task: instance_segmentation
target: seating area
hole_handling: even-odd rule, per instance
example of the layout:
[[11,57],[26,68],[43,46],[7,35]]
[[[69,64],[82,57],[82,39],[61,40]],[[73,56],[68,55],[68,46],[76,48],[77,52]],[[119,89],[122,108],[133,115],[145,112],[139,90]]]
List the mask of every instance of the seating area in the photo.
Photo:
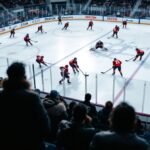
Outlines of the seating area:
[[129,7],[130,7],[130,8],[134,6],[135,2],[136,1],[130,0],[123,0],[125,1],[116,0],[118,1],[114,0],[103,0],[101,1],[96,0],[92,1],[93,6],[94,5],[100,6],[104,5],[102,6],[115,7],[127,7],[125,8]]
[[1,0],[1,3],[7,8],[12,8],[23,7],[27,5],[34,5],[38,4],[38,5],[47,3],[44,1],[46,0]]

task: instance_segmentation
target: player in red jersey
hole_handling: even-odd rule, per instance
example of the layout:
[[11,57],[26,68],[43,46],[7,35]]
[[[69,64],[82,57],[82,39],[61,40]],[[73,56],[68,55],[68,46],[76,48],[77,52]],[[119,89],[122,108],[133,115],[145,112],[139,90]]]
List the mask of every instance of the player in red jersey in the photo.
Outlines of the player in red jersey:
[[60,68],[61,72],[60,73],[62,77],[62,78],[59,82],[59,84],[63,84],[62,83],[65,79],[66,78],[67,78],[67,82],[70,83],[71,83],[70,80],[70,78],[68,69],[68,65],[65,65],[65,67],[61,66]]
[[25,43],[26,41],[26,45],[27,47],[29,42],[31,46],[32,45],[33,45],[31,42],[31,40],[29,36],[29,34],[27,34],[24,38]]
[[38,26],[38,31],[37,29],[36,33],[40,32],[43,33],[43,26],[41,25],[42,26]]
[[143,54],[144,56],[144,51],[139,49],[140,48],[136,48],[136,55],[134,59],[132,60],[135,61],[139,56],[140,58],[140,62],[142,59]]
[[77,61],[77,58],[75,58],[69,61],[69,64],[72,68],[74,73],[79,72],[78,68],[79,68]]
[[124,29],[125,28],[127,27],[127,21],[125,20],[123,20],[122,24]]
[[87,30],[90,28],[92,31],[93,26],[93,22],[94,21],[90,20],[88,25]]
[[120,28],[118,28],[120,27],[116,25],[113,29],[113,33],[112,37],[114,37],[116,34],[116,38],[118,38],[118,33]]
[[69,26],[69,22],[67,22],[63,25],[65,26],[61,29],[63,30],[67,30],[67,29]]
[[119,71],[121,76],[123,76],[121,69],[121,66],[122,62],[118,59],[114,58],[113,63],[113,68],[112,66],[113,70],[113,74],[111,75],[115,75],[115,70],[118,69],[118,71]]
[[44,60],[44,56],[41,56],[37,55],[36,57],[36,61],[39,65],[40,69],[42,67],[41,64],[45,64],[43,65],[47,66],[46,62]]
[[10,38],[13,37],[14,37],[15,33],[15,29],[12,29],[10,32]]

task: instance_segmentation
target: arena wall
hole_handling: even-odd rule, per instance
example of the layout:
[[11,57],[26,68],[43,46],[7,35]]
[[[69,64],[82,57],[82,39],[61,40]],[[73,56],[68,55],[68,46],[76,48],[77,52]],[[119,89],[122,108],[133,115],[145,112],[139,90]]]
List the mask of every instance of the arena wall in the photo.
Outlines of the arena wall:
[[[103,16],[83,15],[70,15],[68,16],[62,16],[62,19],[65,20],[89,20],[100,21],[117,22],[122,22],[123,20],[127,20],[129,23],[140,24],[150,25],[150,20],[142,19],[125,18],[114,17],[110,16],[111,17],[107,16],[108,17]],[[8,32],[12,29],[14,28],[18,30],[19,29],[27,27],[33,25],[44,23],[50,22],[57,21],[58,16],[51,16],[53,17],[48,17],[36,19],[31,20],[9,26],[1,28],[0,29],[0,35]]]

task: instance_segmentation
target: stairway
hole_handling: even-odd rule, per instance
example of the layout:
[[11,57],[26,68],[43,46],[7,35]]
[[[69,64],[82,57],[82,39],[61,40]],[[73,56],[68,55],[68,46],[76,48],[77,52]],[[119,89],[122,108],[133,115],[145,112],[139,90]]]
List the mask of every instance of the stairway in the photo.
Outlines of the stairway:
[[134,7],[131,13],[130,12],[130,17],[133,17],[135,13],[141,4],[142,0],[138,0],[134,6]]
[[81,12],[86,11],[86,10],[89,6],[91,4],[92,0],[88,0],[84,7],[82,8]]

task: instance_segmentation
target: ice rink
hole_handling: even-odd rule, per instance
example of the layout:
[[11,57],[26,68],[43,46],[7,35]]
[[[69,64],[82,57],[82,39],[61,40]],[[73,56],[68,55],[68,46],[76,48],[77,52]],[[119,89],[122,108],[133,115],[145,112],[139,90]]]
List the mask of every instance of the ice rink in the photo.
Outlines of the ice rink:
[[[92,102],[100,104],[104,104],[108,100],[113,101],[115,105],[122,101],[127,101],[135,107],[138,112],[150,113],[150,93],[149,95],[150,87],[150,26],[137,24],[128,24],[126,29],[122,28],[121,23],[104,22],[100,21],[94,21],[93,30],[86,30],[88,24],[88,20],[81,21],[77,20],[75,21],[69,21],[70,25],[68,30],[61,30],[65,21],[60,25],[56,22],[42,23],[45,33],[35,33],[40,24],[17,30],[14,38],[9,38],[10,33],[0,35],[0,76],[6,77],[5,71],[7,67],[7,62],[9,64],[15,60],[22,61],[27,64],[35,63],[36,83],[37,88],[42,90],[42,84],[40,72],[41,71],[38,65],[35,61],[37,55],[43,55],[45,60],[49,66],[47,67],[43,66],[44,80],[44,89],[47,93],[52,89],[56,89],[63,95],[77,99],[84,99],[85,90],[92,94]],[[72,58],[77,57],[79,66],[82,71],[76,74],[74,74],[70,66],[69,68],[71,85],[70,83],[69,86],[65,80],[65,84],[59,85],[59,80],[61,79],[59,67],[68,64]],[[100,73],[112,67],[112,62],[115,57],[122,61],[122,65],[123,79],[116,69],[116,76],[112,77],[112,69],[105,74]],[[135,61],[125,61],[135,56],[136,54],[135,48],[137,47],[145,51],[142,61],[137,60]],[[96,45],[95,44],[98,40],[102,40],[108,51],[104,51],[100,49],[93,51],[88,50]],[[120,25],[119,38],[117,39],[111,37],[113,29],[115,25]],[[33,42],[33,46],[26,46],[23,38],[28,32]],[[32,73],[32,65],[26,69],[28,76],[33,86]],[[83,73],[84,73],[90,74],[86,79]],[[85,89],[85,84],[86,84],[87,89]],[[88,81],[85,83],[85,79]]]

